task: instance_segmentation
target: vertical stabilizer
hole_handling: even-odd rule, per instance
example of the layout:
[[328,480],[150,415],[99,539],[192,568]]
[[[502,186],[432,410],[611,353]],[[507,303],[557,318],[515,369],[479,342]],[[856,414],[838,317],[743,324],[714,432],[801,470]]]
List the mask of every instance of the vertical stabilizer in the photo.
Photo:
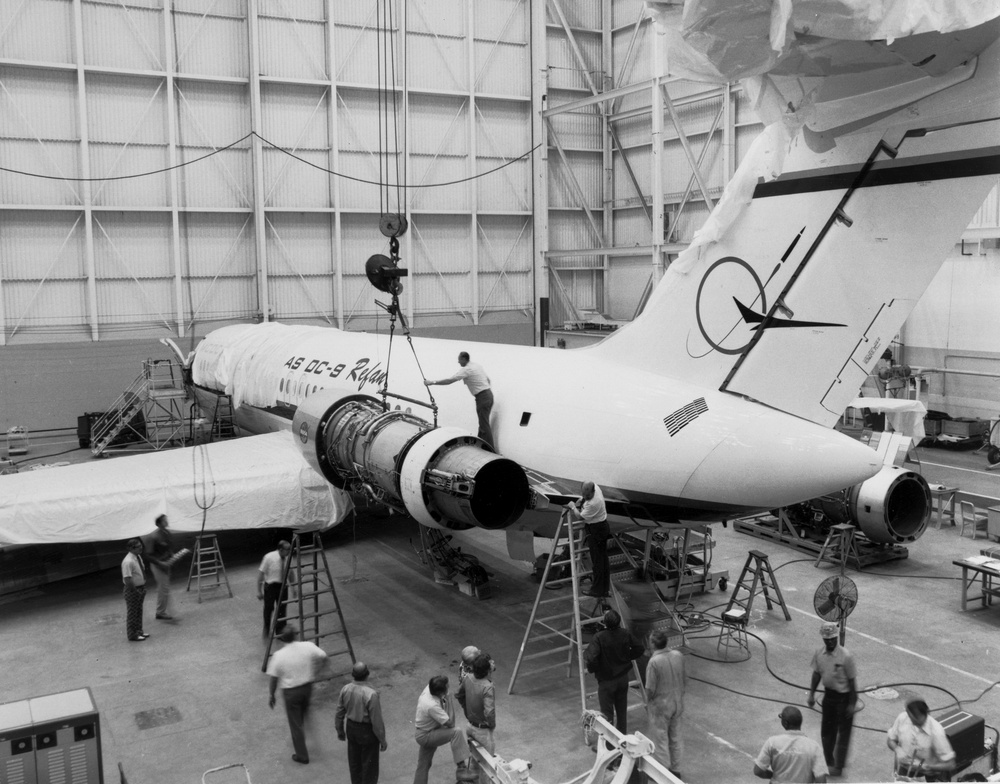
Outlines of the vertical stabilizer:
[[828,426],[835,422],[905,320],[997,180],[1000,169],[1000,47],[995,40],[979,56],[944,73],[868,90],[849,100],[843,96],[811,113],[815,122],[770,124],[750,151],[701,234],[714,240],[694,244],[671,265],[640,318],[592,349],[601,355],[655,372],[734,393]]

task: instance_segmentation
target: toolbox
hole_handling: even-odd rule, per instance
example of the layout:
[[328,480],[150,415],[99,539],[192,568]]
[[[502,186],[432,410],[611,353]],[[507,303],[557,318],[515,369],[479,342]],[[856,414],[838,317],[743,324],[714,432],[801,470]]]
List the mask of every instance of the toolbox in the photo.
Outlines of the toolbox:
[[971,714],[961,709],[952,709],[935,717],[942,726],[956,755],[956,765],[960,769],[983,754],[985,738],[985,725],[984,718]]

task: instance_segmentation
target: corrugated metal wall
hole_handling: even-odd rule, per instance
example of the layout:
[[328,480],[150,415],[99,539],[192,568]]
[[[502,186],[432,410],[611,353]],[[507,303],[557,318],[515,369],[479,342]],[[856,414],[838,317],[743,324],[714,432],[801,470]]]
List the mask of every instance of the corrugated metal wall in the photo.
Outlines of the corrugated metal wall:
[[[379,47],[395,55],[397,120],[381,169],[408,174],[408,184],[428,186],[488,172],[531,150],[530,3],[526,0],[357,0],[215,0],[26,0],[0,4],[0,166],[29,173],[0,175],[0,343],[117,338],[127,335],[202,333],[216,322],[261,317],[264,299],[273,318],[366,327],[379,312],[362,270],[371,254],[388,252],[388,240],[379,233]],[[472,323],[528,323],[533,309],[530,157],[476,180],[402,192],[413,229],[401,244],[402,264],[413,269],[401,299],[414,327]],[[250,130],[264,137],[258,176]],[[396,34],[379,34],[389,9]],[[133,177],[179,165],[173,172]]]

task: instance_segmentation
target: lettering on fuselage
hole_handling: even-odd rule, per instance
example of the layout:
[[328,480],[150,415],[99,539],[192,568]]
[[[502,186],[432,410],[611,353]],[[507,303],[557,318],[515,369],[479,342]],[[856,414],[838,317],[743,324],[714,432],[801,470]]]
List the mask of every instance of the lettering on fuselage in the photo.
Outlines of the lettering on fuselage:
[[384,382],[387,376],[387,371],[383,369],[380,362],[372,363],[371,358],[365,357],[354,359],[353,364],[343,363],[333,364],[326,360],[322,360],[300,356],[294,356],[289,358],[283,366],[289,370],[298,371],[307,377],[314,376],[317,380],[326,378],[335,379],[341,378],[345,381],[355,382],[359,391],[367,385],[378,386]]

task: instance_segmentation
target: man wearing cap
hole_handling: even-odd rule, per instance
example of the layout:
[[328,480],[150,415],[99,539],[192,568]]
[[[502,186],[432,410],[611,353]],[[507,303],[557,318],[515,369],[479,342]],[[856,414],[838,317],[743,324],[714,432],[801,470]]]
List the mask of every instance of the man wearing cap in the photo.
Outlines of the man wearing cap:
[[820,745],[808,737],[801,731],[802,715],[799,709],[792,706],[785,706],[778,716],[784,731],[767,739],[755,760],[753,774],[760,778],[770,779],[776,784],[795,783],[806,784],[815,783],[824,784],[827,779],[828,771]]
[[369,668],[360,660],[353,666],[352,673],[353,682],[345,685],[340,692],[335,719],[336,732],[339,740],[347,742],[348,758],[351,784],[377,784],[379,777],[379,753],[388,749],[378,692],[366,682],[370,673]]
[[464,712],[469,725],[467,732],[468,737],[475,740],[491,754],[495,754],[494,731],[496,727],[495,694],[494,684],[490,678],[492,662],[487,654],[479,653],[474,659],[470,675],[461,681],[456,697]]
[[955,767],[956,755],[941,724],[929,714],[928,706],[924,700],[914,696],[907,700],[904,711],[897,718],[888,732],[887,745],[895,754],[896,773],[901,776],[914,777],[923,776],[928,782],[950,781],[950,773]]
[[686,686],[684,655],[678,648],[667,650],[668,635],[661,629],[656,629],[649,637],[654,652],[645,669],[646,706],[649,723],[648,733],[655,744],[654,758],[668,768],[675,777],[684,780],[680,768],[683,749],[681,734],[681,722],[684,706],[684,695]]
[[811,709],[815,702],[815,692],[821,680],[825,688],[822,706],[821,738],[826,763],[829,768],[829,776],[840,776],[845,768],[857,698],[856,683],[856,667],[854,658],[848,650],[838,645],[839,627],[837,623],[826,622],[819,631],[825,645],[815,653],[812,660],[812,679],[807,704]]

